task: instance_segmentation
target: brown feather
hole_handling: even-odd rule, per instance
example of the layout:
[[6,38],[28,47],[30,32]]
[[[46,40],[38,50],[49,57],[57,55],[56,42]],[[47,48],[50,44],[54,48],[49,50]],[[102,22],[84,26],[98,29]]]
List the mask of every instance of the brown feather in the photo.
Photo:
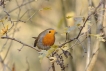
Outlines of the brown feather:
[[37,37],[33,37],[31,38],[37,39]]

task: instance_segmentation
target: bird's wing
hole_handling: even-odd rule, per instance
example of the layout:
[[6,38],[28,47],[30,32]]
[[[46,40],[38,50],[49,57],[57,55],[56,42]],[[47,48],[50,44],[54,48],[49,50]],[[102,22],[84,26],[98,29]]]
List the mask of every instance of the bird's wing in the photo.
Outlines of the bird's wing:
[[[41,40],[44,36],[45,34],[48,29],[46,30],[45,30],[38,35],[38,37],[32,37],[36,39],[34,43],[34,47],[36,47],[36,46],[40,39]],[[44,34],[44,35],[43,36],[43,34]]]
[[31,38],[37,39],[37,37],[33,37]]

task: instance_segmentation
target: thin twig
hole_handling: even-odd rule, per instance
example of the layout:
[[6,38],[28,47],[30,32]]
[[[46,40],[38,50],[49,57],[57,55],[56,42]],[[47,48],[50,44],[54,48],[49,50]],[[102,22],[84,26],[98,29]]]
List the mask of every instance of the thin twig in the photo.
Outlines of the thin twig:
[[25,6],[25,5],[35,1],[36,0],[31,0],[33,1],[29,1],[15,8],[8,12],[9,13],[10,13],[19,8],[20,7]]
[[[88,34],[91,34],[91,30],[90,27],[92,26],[88,25],[87,24],[88,27],[86,28],[90,30],[87,32],[88,37],[87,38],[87,50],[86,63],[86,67],[87,67],[90,61],[91,53],[91,36]],[[89,16],[92,12],[91,7],[92,9],[92,0],[88,0],[88,5],[89,3],[88,10],[89,8],[88,13]],[[89,23],[92,24],[91,21],[91,19],[92,17],[89,18]]]
[[88,16],[85,20],[83,25],[80,30],[77,36],[76,37],[65,42],[60,45],[59,44],[59,48],[60,48],[66,44],[71,42],[75,40],[76,39],[78,39],[82,31],[85,26],[86,23],[92,15],[96,13],[97,9],[100,7],[103,2],[102,0],[99,4],[91,14],[89,15]]
[[8,41],[8,38],[5,43],[3,45],[0,51],[1,52],[2,52],[6,45]]
[[[95,46],[92,48],[94,48],[93,53],[93,55],[90,61],[85,70],[86,71],[92,71],[94,66],[97,59],[98,53],[100,51],[98,51],[100,47],[100,41],[98,40],[95,41]],[[101,11],[99,13],[101,14],[98,14],[98,18],[97,27],[97,33],[98,35],[102,33],[103,26],[103,22],[104,18],[102,15],[104,15],[104,13],[102,9],[103,9],[103,5],[105,1],[106,0],[101,0],[100,4],[101,2],[102,4],[100,6]]]
[[[10,44],[6,53],[4,57],[3,62],[4,62],[7,56],[12,45],[12,42],[14,41],[11,40]],[[13,39],[15,32],[14,30],[12,37]]]
[[47,71],[51,71],[49,70],[52,68],[52,64],[51,66],[50,65]]
[[19,50],[18,48],[18,51],[21,51],[24,46],[23,44],[22,46]]
[[26,62],[28,66],[28,69],[27,67],[26,71],[30,71],[30,67],[29,63],[27,59],[27,56],[26,58]]
[[3,39],[8,39],[16,41],[24,45],[25,46],[27,46],[39,52],[41,51],[39,50],[34,47],[24,43],[23,42],[18,40],[14,38],[8,37],[0,37]]

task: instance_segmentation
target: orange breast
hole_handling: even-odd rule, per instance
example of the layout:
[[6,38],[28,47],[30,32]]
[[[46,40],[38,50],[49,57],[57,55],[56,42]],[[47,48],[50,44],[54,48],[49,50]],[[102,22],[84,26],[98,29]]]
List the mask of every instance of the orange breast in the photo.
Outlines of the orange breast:
[[55,41],[55,37],[54,34],[48,34],[44,36],[43,41],[42,41],[44,46],[52,46],[53,45]]

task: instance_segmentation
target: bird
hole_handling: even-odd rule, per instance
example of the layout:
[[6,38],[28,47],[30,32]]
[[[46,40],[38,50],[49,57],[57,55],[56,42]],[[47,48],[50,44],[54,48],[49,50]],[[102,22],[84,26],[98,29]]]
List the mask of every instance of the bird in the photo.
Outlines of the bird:
[[40,49],[45,50],[49,50],[52,45],[54,44],[55,40],[55,34],[57,33],[54,29],[50,28],[47,29],[41,32],[38,36],[39,37],[32,37],[35,38],[34,45],[35,48],[36,46]]

